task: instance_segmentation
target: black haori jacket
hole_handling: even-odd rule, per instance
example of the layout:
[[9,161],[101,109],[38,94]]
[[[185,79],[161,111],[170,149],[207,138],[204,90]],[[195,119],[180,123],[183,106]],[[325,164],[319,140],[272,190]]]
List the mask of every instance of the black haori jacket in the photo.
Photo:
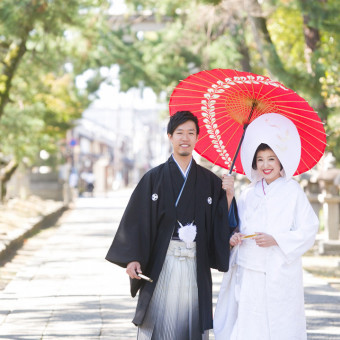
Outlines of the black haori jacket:
[[[153,278],[153,283],[142,280],[131,279],[131,294],[133,298],[140,289],[135,316],[132,322],[136,325],[142,324],[146,312],[161,270],[176,221],[175,198],[173,192],[169,163],[170,158],[166,163],[162,164],[146,173],[141,180],[134,191],[127,206],[114,239],[106,257],[107,260],[125,268],[129,262],[136,261],[140,262],[143,274]],[[229,240],[232,230],[228,224],[228,209],[226,195],[222,187],[220,178],[208,170],[200,166],[193,160],[188,180],[195,181],[194,190],[191,194],[191,199],[195,199],[195,223],[197,227],[196,243],[197,253],[197,277],[199,304],[200,326],[202,332],[213,327],[212,318],[212,281],[210,267],[224,272],[228,270],[229,262]],[[184,189],[181,199],[189,194]]]

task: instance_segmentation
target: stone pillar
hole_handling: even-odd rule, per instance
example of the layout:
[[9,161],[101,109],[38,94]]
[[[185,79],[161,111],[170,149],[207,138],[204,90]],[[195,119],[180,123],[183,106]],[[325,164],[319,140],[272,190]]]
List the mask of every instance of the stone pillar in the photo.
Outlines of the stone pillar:
[[329,240],[339,240],[339,229],[340,225],[339,216],[340,196],[336,196],[326,195],[327,196],[320,195],[320,202],[323,206],[323,211],[325,227],[326,232]]
[[323,215],[326,235],[326,239],[319,242],[319,253],[325,255],[336,255],[340,254],[340,241],[339,237],[340,227],[340,203],[339,186],[335,180],[340,174],[340,169],[333,168],[320,173],[318,180],[320,185],[321,193],[319,196],[319,200],[323,207]]

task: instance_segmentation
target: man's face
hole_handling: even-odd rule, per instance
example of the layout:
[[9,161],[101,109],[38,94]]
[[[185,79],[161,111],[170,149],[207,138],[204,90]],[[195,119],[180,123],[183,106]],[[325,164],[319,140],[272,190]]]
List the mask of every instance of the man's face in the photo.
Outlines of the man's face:
[[197,141],[198,137],[195,123],[190,120],[178,126],[174,131],[172,135],[168,134],[168,136],[173,146],[174,154],[176,156],[187,156],[191,155]]

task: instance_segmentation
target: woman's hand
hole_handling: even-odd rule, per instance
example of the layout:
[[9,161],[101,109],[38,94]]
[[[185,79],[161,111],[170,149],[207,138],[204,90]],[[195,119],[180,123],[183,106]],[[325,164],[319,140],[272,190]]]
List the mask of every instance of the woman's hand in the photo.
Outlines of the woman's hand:
[[230,245],[234,247],[235,246],[241,244],[242,240],[242,236],[244,236],[244,234],[240,233],[234,233],[230,239],[229,241]]
[[270,235],[265,233],[257,232],[255,237],[253,237],[253,238],[258,246],[261,247],[268,247],[277,245],[277,243],[275,239]]

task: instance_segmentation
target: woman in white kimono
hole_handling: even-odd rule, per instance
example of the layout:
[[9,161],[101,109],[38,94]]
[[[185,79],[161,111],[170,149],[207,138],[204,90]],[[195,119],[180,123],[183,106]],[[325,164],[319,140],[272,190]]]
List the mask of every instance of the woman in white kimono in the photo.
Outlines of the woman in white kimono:
[[301,142],[296,127],[289,119],[277,114],[265,114],[254,120],[247,128],[241,151],[241,160],[245,173],[252,183],[241,195],[238,201],[238,209],[240,221],[240,232],[233,235],[229,243],[233,247],[229,272],[224,273],[214,318],[214,331],[216,340],[307,340],[301,256],[313,245],[318,228],[319,222],[305,194],[297,182],[291,178],[299,165],[301,152]]

